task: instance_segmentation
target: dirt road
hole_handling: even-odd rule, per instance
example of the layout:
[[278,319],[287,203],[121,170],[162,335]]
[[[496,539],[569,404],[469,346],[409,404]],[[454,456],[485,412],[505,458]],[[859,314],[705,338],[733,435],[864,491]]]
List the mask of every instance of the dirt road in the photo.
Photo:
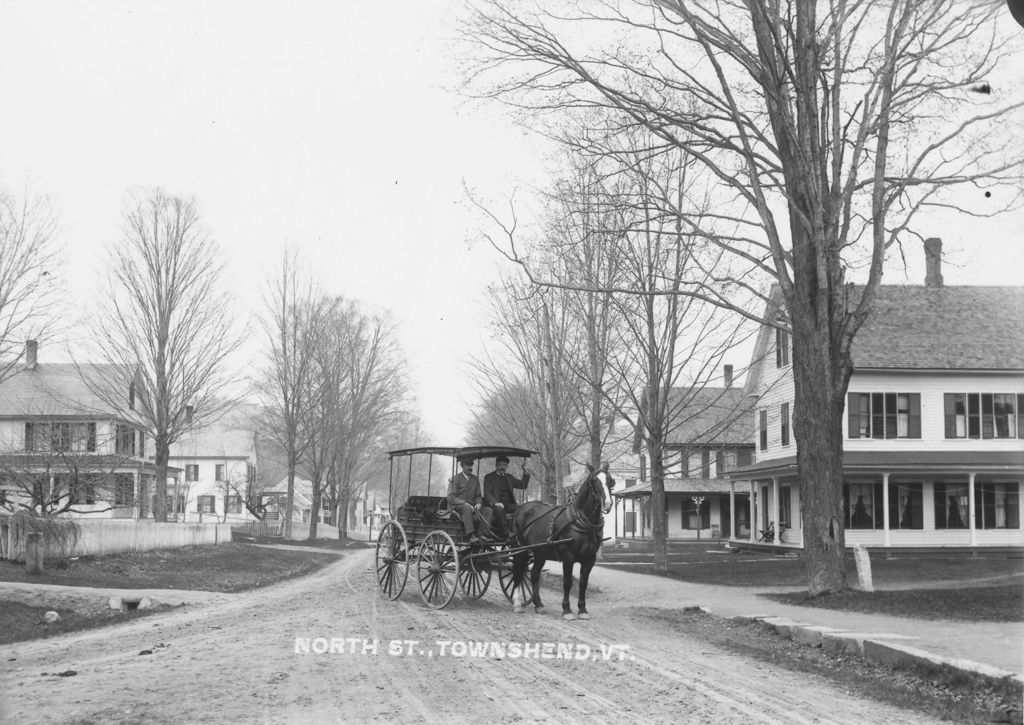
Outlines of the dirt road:
[[[373,551],[365,550],[350,554],[315,575],[254,592],[114,627],[0,648],[0,722],[124,723],[509,722],[721,723],[932,722],[917,714],[851,697],[826,682],[783,671],[683,638],[651,619],[631,615],[630,606],[670,606],[672,602],[634,601],[629,592],[606,587],[587,598],[594,620],[563,622],[557,593],[547,592],[547,613],[514,615],[495,582],[479,602],[456,600],[443,612],[425,608],[412,580],[399,602],[381,599],[372,573]],[[56,676],[73,669],[75,676]]]

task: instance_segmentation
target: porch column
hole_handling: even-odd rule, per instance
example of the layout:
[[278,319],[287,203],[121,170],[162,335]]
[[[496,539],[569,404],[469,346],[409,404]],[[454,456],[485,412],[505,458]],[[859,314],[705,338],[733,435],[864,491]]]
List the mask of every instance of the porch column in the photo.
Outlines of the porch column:
[[730,479],[730,492],[729,496],[730,506],[730,528],[729,541],[733,540],[736,536],[736,517],[735,494],[735,482]]
[[749,512],[750,521],[749,530],[749,540],[751,544],[756,543],[757,518],[756,517],[756,482],[752,479],[749,483],[750,489]]
[[975,486],[975,480],[976,472],[969,472],[969,485],[968,489],[969,505],[969,520],[970,546],[977,546],[976,527]]
[[772,477],[772,503],[773,509],[771,512],[775,515],[774,539],[773,543],[777,545],[781,544],[781,521],[779,519],[779,477]]
[[889,471],[882,474],[883,480],[883,493],[882,497],[883,509],[883,524],[884,528],[883,539],[883,547],[891,547],[890,526],[890,509],[888,504],[889,500]]

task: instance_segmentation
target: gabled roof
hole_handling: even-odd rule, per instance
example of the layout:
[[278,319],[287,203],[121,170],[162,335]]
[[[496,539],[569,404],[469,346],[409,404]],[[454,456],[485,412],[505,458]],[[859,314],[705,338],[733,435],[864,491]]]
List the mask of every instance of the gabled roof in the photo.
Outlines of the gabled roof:
[[[720,478],[713,479],[695,478],[680,479],[666,478],[663,482],[666,494],[685,494],[730,493],[730,484],[728,480]],[[613,492],[612,496],[627,497],[642,495],[650,495],[652,486],[651,482],[647,481],[622,490]]]
[[40,363],[32,367],[26,367],[0,384],[0,418],[27,418],[43,416],[112,416],[116,413],[90,389],[83,375],[92,378],[114,377],[117,373],[117,367],[110,365],[89,364],[79,366],[69,363]]
[[880,286],[871,314],[854,339],[852,358],[856,369],[1024,370],[1024,286],[956,286],[952,287]]
[[255,462],[256,455],[254,439],[254,432],[256,409],[251,406],[239,405],[215,422],[188,432],[171,446],[170,454],[171,458],[251,458]]
[[751,444],[754,439],[754,419],[749,414],[753,401],[747,398],[741,388],[705,387],[701,388],[673,388],[669,394],[669,410],[679,410],[675,417],[682,422],[670,431],[666,443],[670,445],[704,445],[711,444],[722,445]]
[[[1024,364],[1024,286],[947,286],[883,285],[878,288],[871,313],[854,338],[851,355],[855,370],[1023,371]],[[757,393],[764,366],[773,363],[765,357],[772,341],[772,328],[763,324],[759,333],[745,390],[749,393]],[[779,287],[773,286],[765,313],[766,320],[782,302]],[[854,285],[851,298],[857,301],[864,288]]]

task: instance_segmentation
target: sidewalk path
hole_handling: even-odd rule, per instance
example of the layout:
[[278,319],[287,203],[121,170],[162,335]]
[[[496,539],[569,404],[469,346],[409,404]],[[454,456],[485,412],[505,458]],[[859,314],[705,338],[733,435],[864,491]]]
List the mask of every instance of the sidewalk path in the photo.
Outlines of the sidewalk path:
[[[593,572],[589,581],[602,591],[615,592],[616,598],[627,592],[635,606],[679,609],[694,606],[708,607],[714,615],[724,617],[759,615],[787,618],[804,624],[829,627],[867,634],[894,634],[914,638],[904,644],[942,657],[964,659],[1024,676],[1024,623],[968,622],[945,620],[928,620],[786,605],[761,597],[758,593],[800,591],[801,587],[762,588],[721,586],[689,583],[658,576],[626,572],[611,566],[598,565]],[[596,593],[587,598],[593,610],[600,606],[600,594]]]

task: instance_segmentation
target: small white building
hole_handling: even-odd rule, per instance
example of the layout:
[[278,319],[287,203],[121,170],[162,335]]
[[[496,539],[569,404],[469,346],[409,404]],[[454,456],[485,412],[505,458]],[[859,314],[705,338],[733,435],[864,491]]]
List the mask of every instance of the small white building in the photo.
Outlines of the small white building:
[[260,504],[260,494],[257,484],[257,459],[252,409],[243,406],[224,415],[218,422],[189,432],[171,446],[169,462],[175,469],[176,475],[168,478],[167,491],[168,520],[195,522],[216,521],[230,523],[238,523],[256,520],[256,516],[249,509]]

